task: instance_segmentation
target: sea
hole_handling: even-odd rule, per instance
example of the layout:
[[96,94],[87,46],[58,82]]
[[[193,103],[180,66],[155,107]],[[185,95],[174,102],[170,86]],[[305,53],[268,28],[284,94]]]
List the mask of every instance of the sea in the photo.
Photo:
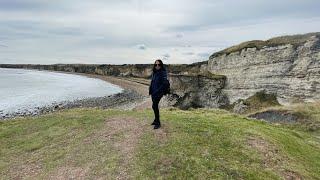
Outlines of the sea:
[[4,115],[7,114],[11,114],[36,108],[47,106],[61,102],[70,101],[94,97],[103,97],[122,92],[124,90],[120,87],[99,79],[91,78],[85,76],[46,71],[33,70],[0,68],[0,114]]

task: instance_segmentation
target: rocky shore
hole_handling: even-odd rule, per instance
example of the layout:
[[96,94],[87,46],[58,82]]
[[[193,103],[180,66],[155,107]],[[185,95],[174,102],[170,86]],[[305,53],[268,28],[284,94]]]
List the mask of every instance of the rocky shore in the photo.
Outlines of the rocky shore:
[[82,108],[80,107],[89,108],[94,108],[94,107],[106,109],[111,108],[116,109],[120,109],[129,110],[134,108],[140,106],[145,103],[150,99],[147,94],[148,86],[146,85],[124,79],[120,79],[115,77],[107,76],[91,75],[79,73],[73,73],[71,74],[83,75],[92,78],[98,78],[108,82],[119,86],[124,89],[121,93],[119,93],[107,96],[101,97],[88,98],[71,101],[65,101],[61,102],[53,103],[49,105],[41,107],[37,107],[29,109],[23,109],[13,113],[5,113],[0,110],[0,120],[6,120],[18,117],[32,116],[36,116],[65,109],[76,108]]
[[38,107],[30,109],[21,110],[17,112],[13,113],[8,113],[4,114],[4,113],[0,111],[0,120],[12,119],[13,118],[18,117],[31,116],[35,116],[48,113],[57,111],[65,109],[76,108],[83,107],[90,108],[94,107],[108,109],[106,108],[123,109],[127,110],[132,109],[140,103],[144,101],[146,97],[132,90],[126,89],[123,92],[112,95],[102,97],[98,97],[82,99],[77,100],[73,101],[66,101],[57,103],[53,103],[50,105],[42,107]]

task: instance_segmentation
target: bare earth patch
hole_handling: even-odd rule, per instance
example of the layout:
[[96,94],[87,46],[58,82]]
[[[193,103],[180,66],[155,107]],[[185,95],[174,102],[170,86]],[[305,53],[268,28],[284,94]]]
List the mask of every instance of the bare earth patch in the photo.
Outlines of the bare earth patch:
[[[132,179],[129,172],[132,167],[131,161],[132,162],[136,152],[138,143],[140,138],[143,133],[150,131],[154,133],[155,139],[161,143],[167,139],[167,133],[164,127],[153,131],[151,124],[150,126],[151,121],[149,122],[146,118],[142,121],[138,121],[137,119],[130,117],[116,117],[106,121],[106,126],[112,128],[108,131],[107,131],[102,135],[105,140],[114,140],[113,146],[119,151],[121,158],[121,164],[118,168],[117,175],[116,179]],[[124,136],[119,140],[119,138],[114,139],[115,136],[120,134]]]
[[[114,117],[106,120],[104,126],[100,131],[95,132],[86,138],[82,141],[87,145],[93,143],[97,140],[101,142],[106,142],[106,145],[110,143],[111,148],[115,149],[118,154],[120,158],[115,172],[116,176],[107,173],[102,177],[99,176],[94,178],[101,179],[108,178],[115,179],[131,179],[134,177],[130,177],[130,173],[131,163],[134,157],[136,148],[139,141],[139,137],[145,132],[145,129],[147,129],[146,124],[132,117]],[[49,175],[50,179],[87,179],[90,174],[90,168],[87,164],[83,167],[75,167],[70,163],[58,168],[52,173]],[[95,162],[89,162],[91,164]]]
[[[128,179],[129,177],[130,162],[132,162],[135,152],[136,145],[138,144],[139,138],[143,133],[143,129],[142,125],[139,121],[134,118],[130,117],[115,117],[117,118],[108,119],[106,122],[106,126],[107,126],[109,130],[104,133],[103,133],[101,138],[108,141],[110,140],[114,141],[113,145],[118,151],[120,155],[120,166],[118,167],[116,180],[117,179]],[[121,134],[124,137],[113,139],[114,136]]]
[[263,155],[263,166],[266,168],[270,168],[272,169],[283,178],[287,180],[300,180],[303,178],[298,173],[290,170],[283,169],[284,162],[288,161],[288,158],[281,156],[278,149],[276,147],[265,140],[261,138],[255,137],[250,137],[247,142],[249,146],[255,149],[261,154]]
[[86,174],[88,173],[89,169],[90,168],[83,169],[85,168],[80,167],[66,166],[65,167],[61,167],[53,174],[48,177],[48,179],[57,180],[71,179],[75,179],[79,180],[86,179]]
[[42,172],[42,167],[40,163],[32,162],[25,162],[27,163],[17,165],[12,167],[9,172],[10,175],[12,179],[22,179],[29,178],[31,179],[35,177]]

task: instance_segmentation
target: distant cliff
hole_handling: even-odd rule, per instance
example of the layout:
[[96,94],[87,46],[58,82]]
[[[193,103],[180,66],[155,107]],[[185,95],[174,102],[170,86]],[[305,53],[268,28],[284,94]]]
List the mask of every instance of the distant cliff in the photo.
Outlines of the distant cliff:
[[[166,66],[169,72],[175,99],[179,101],[175,103],[183,108],[192,107],[222,107],[235,102],[240,99],[245,99],[252,96],[258,92],[264,92],[275,95],[278,101],[283,104],[295,102],[302,102],[320,100],[320,33],[308,33],[310,34],[277,37],[264,41],[258,40],[245,42],[240,44],[215,53],[206,61],[190,64],[170,64]],[[23,64],[18,65],[14,64],[2,64],[0,67],[9,68],[19,68],[60,71],[84,73],[103,75],[129,77],[137,77],[150,79],[152,68],[152,64],[135,64],[113,65],[104,64],[100,65],[94,64],[63,64],[45,65]]]
[[257,92],[264,90],[268,93],[275,93],[279,102],[283,104],[295,102],[320,100],[320,33],[309,33],[309,34],[290,36],[277,37],[266,41],[249,41],[213,54],[208,61],[207,70],[215,74],[225,75],[227,78],[226,86],[223,90],[227,95],[231,103],[241,98],[245,99]]
[[[113,76],[130,77],[149,78],[151,77],[152,69],[152,64],[125,64],[121,65],[99,64],[54,64],[50,65],[32,64],[0,64],[0,68],[18,68],[29,69],[46,70],[57,71],[72,72],[103,75]],[[204,63],[200,63],[188,64],[173,64],[165,65],[169,73],[179,74],[183,74],[198,73],[200,69],[200,66]]]

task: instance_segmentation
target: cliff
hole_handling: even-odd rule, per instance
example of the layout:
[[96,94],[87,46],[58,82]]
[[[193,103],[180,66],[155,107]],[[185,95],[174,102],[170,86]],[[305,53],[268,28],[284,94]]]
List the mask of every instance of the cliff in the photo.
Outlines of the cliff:
[[310,33],[304,35],[286,36],[274,38],[266,41],[249,41],[213,54],[208,61],[207,70],[215,74],[225,75],[227,78],[226,85],[223,91],[228,97],[231,103],[235,102],[238,99],[244,99],[253,95],[257,92],[265,90],[265,92],[276,94],[278,101],[282,104],[286,104],[299,101],[305,102],[319,100],[320,96],[320,33]]
[[[125,64],[121,65],[103,64],[54,64],[50,65],[32,64],[0,64],[0,68],[14,68],[31,69],[44,70],[57,71],[72,72],[92,74],[103,75],[114,76],[129,77],[133,77],[144,78],[148,79],[151,77],[152,69],[152,64]],[[165,65],[169,73],[179,74],[183,74],[198,73],[202,64],[206,64],[206,62],[199,62],[201,63],[187,64],[171,64]]]
[[[229,103],[231,104],[236,102],[240,99],[246,99],[262,91],[268,94],[274,94],[280,104],[289,104],[295,102],[306,102],[320,100],[320,33],[308,33],[310,34],[277,37],[265,41],[257,40],[245,42],[240,44],[215,53],[206,61],[190,64],[169,64],[166,67],[170,75],[174,99],[178,100],[175,104],[183,108],[192,107],[222,107]],[[18,68],[61,71],[127,77],[134,77],[150,79],[152,68],[152,64],[126,64],[122,65],[96,64],[63,64],[45,65],[23,64],[2,64],[0,67],[7,68]],[[210,73],[217,75],[213,79],[211,75],[206,76]],[[223,79],[217,77],[222,74]]]
[[171,86],[171,96],[174,101],[171,105],[178,107],[182,109],[187,109],[191,107],[196,108],[202,107],[211,108],[218,108],[227,106],[229,104],[228,99],[225,95],[221,92],[225,85],[226,77],[224,76],[211,74],[211,73],[199,73],[195,74],[190,74],[186,75],[180,74],[169,74],[169,78]]

